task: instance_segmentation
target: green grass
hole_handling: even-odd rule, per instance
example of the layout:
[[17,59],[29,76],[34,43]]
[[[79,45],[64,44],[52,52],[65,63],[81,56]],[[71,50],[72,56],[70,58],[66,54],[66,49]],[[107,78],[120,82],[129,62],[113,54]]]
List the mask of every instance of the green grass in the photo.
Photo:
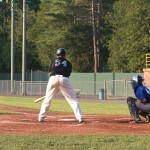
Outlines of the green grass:
[[29,135],[31,136],[25,135],[0,135],[0,149],[5,150],[149,150],[150,144],[150,136],[146,135],[67,135],[69,136],[61,135],[56,135],[58,136],[50,135]]
[[[2,135],[4,134],[0,135],[0,150],[55,150],[108,150],[142,150],[149,150],[150,144],[150,136],[148,135]],[[99,103],[85,102],[80,102],[81,108],[83,112],[83,114],[101,114],[124,115],[129,115],[128,109],[126,105],[127,104],[106,104],[98,102]],[[34,103],[35,98],[19,97],[10,97],[0,96],[0,105],[8,105],[22,108],[26,108],[39,110],[42,102],[35,104]],[[52,106],[50,111],[55,111],[72,113],[72,111],[68,103],[64,100],[55,100],[52,102]],[[12,113],[10,112],[0,111],[2,113]]]
[[6,110],[0,110],[0,115],[3,114],[13,114],[11,115],[16,114],[22,114],[18,112],[4,111]]
[[[102,114],[123,115],[127,115],[129,114],[128,109],[126,104],[108,104],[97,102],[98,103],[86,102],[79,102],[83,113],[86,114]],[[0,105],[7,105],[24,108],[34,109],[39,110],[41,105],[41,102],[38,103],[34,103],[35,98],[23,97],[12,97],[0,96]],[[52,102],[50,111],[59,112],[63,112],[72,113],[72,110],[66,100],[53,100]]]

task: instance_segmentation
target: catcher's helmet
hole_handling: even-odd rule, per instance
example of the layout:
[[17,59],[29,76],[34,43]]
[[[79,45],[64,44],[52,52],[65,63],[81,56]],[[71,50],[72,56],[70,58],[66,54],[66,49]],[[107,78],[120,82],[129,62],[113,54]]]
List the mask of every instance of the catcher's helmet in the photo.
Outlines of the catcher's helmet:
[[59,48],[58,50],[57,48],[56,55],[61,57],[61,56],[65,57],[66,55],[66,50],[63,48]]
[[142,83],[144,79],[139,75],[136,75],[132,77],[131,82],[132,88],[134,89],[140,85],[142,85]]

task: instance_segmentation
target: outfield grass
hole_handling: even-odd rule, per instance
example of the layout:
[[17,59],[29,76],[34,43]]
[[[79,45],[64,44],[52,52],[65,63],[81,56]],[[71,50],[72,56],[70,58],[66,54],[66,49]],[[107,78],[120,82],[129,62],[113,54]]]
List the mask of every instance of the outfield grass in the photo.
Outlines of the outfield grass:
[[[0,149],[5,150],[149,150],[150,148],[150,142],[147,142],[150,140],[150,136],[148,135],[0,135]],[[101,114],[124,115],[129,115],[128,109],[126,105],[127,104],[111,104],[84,102],[80,102],[81,107],[84,114]],[[0,96],[0,105],[7,105],[19,107],[39,110],[41,105],[41,102],[37,104],[34,104],[33,102],[35,98],[11,97]],[[62,100],[56,100],[52,102],[52,106],[50,111],[55,111],[72,113],[72,111],[67,102]],[[1,111],[0,115],[3,113],[7,113]]]

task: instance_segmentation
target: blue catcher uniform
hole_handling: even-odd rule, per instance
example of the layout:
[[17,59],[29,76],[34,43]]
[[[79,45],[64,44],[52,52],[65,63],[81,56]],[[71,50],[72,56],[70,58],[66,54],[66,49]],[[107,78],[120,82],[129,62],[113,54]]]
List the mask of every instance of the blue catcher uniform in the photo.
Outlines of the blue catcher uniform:
[[136,97],[137,97],[138,100],[146,99],[146,103],[150,103],[150,91],[146,86],[142,84],[142,85],[137,88],[134,92]]
[[141,76],[137,75],[135,76],[133,76],[131,80],[131,84],[133,89],[134,89],[134,91],[136,98],[130,97],[127,98],[127,102],[130,113],[132,117],[131,121],[133,121],[137,123],[141,121],[140,115],[141,116],[145,118],[146,118],[146,122],[150,122],[150,90],[142,83],[144,79]]
[[[150,91],[147,87],[142,84],[143,85],[141,85],[136,89],[134,91],[136,97],[138,101],[135,102],[136,106],[140,111],[145,112],[150,112]],[[142,102],[143,99],[147,100],[144,102]]]

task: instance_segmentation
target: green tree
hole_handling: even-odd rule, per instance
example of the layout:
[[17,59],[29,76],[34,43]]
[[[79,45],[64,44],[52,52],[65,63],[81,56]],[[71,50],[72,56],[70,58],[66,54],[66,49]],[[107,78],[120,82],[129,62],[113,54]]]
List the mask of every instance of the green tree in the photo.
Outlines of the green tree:
[[[36,15],[40,5],[40,0],[26,0],[27,5],[26,6],[26,69],[27,71],[41,69],[41,66],[35,46],[35,40],[32,35],[32,27],[34,26],[36,19],[37,15]],[[23,34],[22,36],[23,26],[23,22],[22,17],[23,13],[22,9],[23,5],[23,0],[14,1],[16,2],[15,5],[16,5],[15,8],[17,10],[15,14],[15,57],[16,57],[15,61],[15,65],[16,71],[21,71],[22,69],[22,40]]]
[[[0,2],[0,48],[0,72],[10,72],[11,60],[11,46],[11,29],[11,1],[9,0],[8,3],[4,0]],[[40,69],[40,64],[38,58],[36,54],[37,54],[34,47],[35,47],[33,40],[30,39],[30,29],[35,22],[34,23],[36,16],[36,12],[38,11],[40,2],[39,0],[31,0],[29,1],[27,0],[27,68],[30,69],[32,65],[34,69],[35,65],[37,69],[38,66]],[[14,2],[14,6],[15,30],[15,46],[14,50],[15,56],[15,72],[17,72],[21,71],[22,67],[22,23],[23,25],[22,18],[22,13],[23,15],[22,8],[22,1],[20,0],[19,1],[15,0]]]
[[0,4],[0,13],[1,11],[0,16],[0,71],[7,72],[9,71],[10,67],[10,51],[9,53],[10,47],[10,14],[11,16],[10,9],[10,5],[5,1],[1,1]]
[[[40,60],[38,58],[38,54],[37,54],[35,42],[32,34],[34,34],[34,30],[31,28],[34,26],[36,19],[36,12],[34,10],[30,10],[28,6],[27,5],[26,17],[27,15],[26,22],[26,65],[27,71],[33,70],[42,69],[41,67]],[[17,14],[15,14],[15,69],[17,72],[21,72],[22,68],[22,46],[23,32],[22,34],[23,28],[22,11],[23,10],[18,8]]]
[[124,0],[118,0],[120,1],[116,1],[114,5],[113,12],[111,12],[106,16],[106,20],[109,22],[113,32],[111,39],[108,42],[108,47],[110,51],[109,60],[109,66],[111,70],[115,72],[119,71],[128,72],[138,72],[143,70],[145,61],[145,53],[147,53],[150,48],[149,26],[150,18],[150,5],[149,0],[130,0],[132,1]]
[[[94,58],[93,49],[93,38],[92,25],[91,4],[92,0],[74,0],[70,1],[66,0],[51,0],[53,1],[45,0],[41,0],[41,2],[38,0],[27,0],[27,28],[26,51],[26,55],[27,71],[31,70],[31,69],[35,70],[39,69],[43,70],[47,70],[49,65],[49,61],[55,57],[56,49],[60,47],[63,47],[67,49],[68,55],[69,60],[73,63],[73,72],[93,72],[94,63],[93,56]],[[1,71],[10,72],[10,16],[10,3],[6,4],[5,0],[1,9],[4,13],[8,9],[7,16],[0,14],[0,18],[3,18],[1,26],[0,34],[4,33],[7,37],[5,41],[3,40],[4,36],[0,37],[2,47],[0,52],[3,54],[0,57],[3,57],[3,61],[0,61],[0,65]],[[22,70],[22,8],[22,4],[23,0],[15,0],[15,72],[18,72]],[[107,25],[104,22],[105,18],[103,17],[106,12],[110,9],[114,0],[101,0],[103,5],[103,11],[101,21],[100,30],[99,28],[101,34],[100,38],[101,48],[101,62],[102,70],[107,71],[107,65],[108,51],[106,43],[107,43],[106,39],[110,34],[110,30],[106,29]],[[5,25],[6,29],[2,31],[2,25]]]
[[[93,55],[91,55],[92,45],[92,28],[89,24],[89,12],[87,7],[85,6],[83,7],[79,5],[82,3],[77,3],[77,0],[76,2],[63,0],[62,1],[56,0],[52,0],[54,1],[42,1],[40,8],[41,11],[38,12],[37,22],[36,22],[34,30],[35,30],[36,40],[36,46],[40,60],[43,66],[43,69],[47,69],[49,64],[49,58],[52,59],[55,57],[56,48],[63,47],[67,49],[69,59],[73,62],[75,60],[76,63],[73,63],[74,72],[75,71],[87,72],[91,71],[93,66],[92,61]],[[82,65],[82,67],[78,67]],[[78,62],[77,60],[78,57]]]

